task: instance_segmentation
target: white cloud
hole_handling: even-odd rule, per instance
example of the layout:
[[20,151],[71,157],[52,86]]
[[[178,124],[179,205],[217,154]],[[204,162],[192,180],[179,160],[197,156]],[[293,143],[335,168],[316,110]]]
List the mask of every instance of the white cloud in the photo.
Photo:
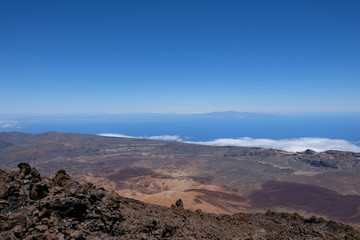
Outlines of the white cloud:
[[360,152],[360,146],[359,146],[348,141],[339,139],[317,138],[302,138],[282,139],[278,140],[268,139],[256,139],[248,137],[236,138],[238,139],[228,138],[217,139],[210,141],[185,141],[180,137],[176,135],[149,136],[143,136],[137,137],[133,136],[129,136],[121,134],[107,133],[97,134],[101,136],[112,137],[134,138],[147,139],[167,141],[173,141],[204,145],[221,146],[230,146],[253,147],[270,148],[283,150],[291,152],[297,152],[304,151],[307,149],[311,149],[318,152],[329,150],[349,151],[354,152]]
[[311,149],[315,151],[320,152],[328,150],[335,150],[356,152],[360,152],[360,147],[348,141],[339,139],[317,138],[304,138],[282,139],[278,140],[268,139],[255,139],[247,137],[235,139],[217,139],[212,141],[198,142],[188,142],[190,143],[207,145],[222,146],[232,146],[255,147],[270,148],[283,150],[292,152],[296,152],[303,151],[307,149]]
[[96,135],[107,137],[111,137],[126,138],[143,138],[141,137],[137,137],[129,136],[121,134],[109,133],[100,133],[102,134],[98,134]]
[[171,141],[176,141],[180,142],[184,141],[179,136],[175,135],[163,135],[161,136],[154,136],[146,137],[144,138],[155,140]]
[[12,128],[16,127],[18,123],[17,121],[7,120],[0,120],[0,128]]
[[107,133],[103,133],[99,134],[96,134],[100,136],[110,137],[114,137],[131,138],[149,139],[154,140],[171,141],[176,141],[181,142],[183,141],[179,136],[175,135],[169,135],[151,136],[140,136],[138,137],[125,135],[121,134]]

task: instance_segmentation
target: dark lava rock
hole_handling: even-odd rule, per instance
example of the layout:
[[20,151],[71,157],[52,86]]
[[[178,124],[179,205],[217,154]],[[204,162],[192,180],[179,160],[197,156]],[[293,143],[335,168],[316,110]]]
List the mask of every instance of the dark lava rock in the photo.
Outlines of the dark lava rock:
[[319,161],[314,160],[310,160],[304,159],[306,160],[301,160],[305,163],[310,165],[310,166],[322,168],[328,168],[337,169],[338,167],[337,168],[336,164],[329,163],[321,160]]
[[184,209],[183,203],[181,199],[179,199],[174,203],[176,204],[172,204],[171,207],[172,210],[179,209]]
[[239,213],[232,215],[225,215],[209,214],[198,211],[193,212],[184,209],[183,202],[179,199],[170,209],[163,207],[147,204],[131,199],[123,197],[113,192],[108,192],[102,188],[97,188],[91,184],[81,184],[72,180],[63,170],[58,171],[53,179],[41,178],[39,173],[27,163],[19,164],[20,171],[18,173],[0,169],[0,239],[9,240],[19,239],[32,240],[45,240],[56,239],[60,240],[143,239],[360,239],[360,230],[354,227],[317,217],[305,218],[298,214],[280,213],[269,211],[265,213]]
[[70,177],[66,172],[66,171],[62,169],[58,171],[53,179],[53,180],[57,185],[62,186],[66,186],[66,185],[71,183],[72,181]]
[[310,149],[306,149],[304,152],[304,153],[309,155],[314,154],[316,154],[316,151]]

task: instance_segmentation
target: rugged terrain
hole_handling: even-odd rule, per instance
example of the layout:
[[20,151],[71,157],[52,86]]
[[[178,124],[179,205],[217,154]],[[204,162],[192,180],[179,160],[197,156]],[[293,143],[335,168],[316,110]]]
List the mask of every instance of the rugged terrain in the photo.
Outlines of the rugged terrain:
[[51,176],[55,174],[56,169],[64,169],[79,182],[89,182],[117,192],[124,196],[151,203],[170,207],[177,199],[182,198],[185,208],[194,210],[200,209],[204,212],[231,214],[241,212],[264,212],[269,209],[278,211],[297,212],[309,217],[313,215],[353,224],[360,224],[360,153],[332,151],[318,153],[311,150],[294,153],[271,149],[236,147],[218,147],[140,139],[116,138],[67,133],[50,132],[42,134],[0,133],[0,167],[15,170],[19,162],[29,162],[46,176]]
[[194,212],[184,209],[182,201],[179,200],[169,208],[144,203],[128,198],[122,197],[116,193],[107,191],[102,188],[97,188],[92,184],[81,184],[72,180],[64,170],[59,170],[52,179],[42,177],[37,170],[26,163],[20,163],[18,172],[0,169],[0,238],[4,240],[24,239],[29,240],[70,239],[74,240],[89,239],[181,239],[349,239],[360,239],[360,230],[344,224],[315,217],[304,218],[297,214],[279,213],[269,211],[265,213],[238,213],[231,216],[204,213],[199,210]]

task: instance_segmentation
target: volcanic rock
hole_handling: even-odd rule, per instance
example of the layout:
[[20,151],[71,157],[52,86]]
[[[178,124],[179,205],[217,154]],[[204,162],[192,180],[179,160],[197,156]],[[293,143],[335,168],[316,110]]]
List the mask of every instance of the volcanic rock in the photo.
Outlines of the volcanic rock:
[[305,218],[296,213],[279,213],[271,211],[264,213],[239,213],[232,215],[226,215],[210,214],[199,211],[194,212],[184,209],[183,203],[180,199],[173,205],[172,209],[143,203],[139,201],[123,197],[114,192],[109,192],[102,188],[98,188],[91,184],[81,184],[72,180],[66,172],[60,169],[53,179],[42,178],[38,172],[28,164],[21,162],[19,173],[0,169],[0,239],[8,240],[21,239],[29,240],[34,239],[45,240],[56,239],[60,240],[141,239],[355,239],[360,239],[360,232],[358,228],[317,217]]

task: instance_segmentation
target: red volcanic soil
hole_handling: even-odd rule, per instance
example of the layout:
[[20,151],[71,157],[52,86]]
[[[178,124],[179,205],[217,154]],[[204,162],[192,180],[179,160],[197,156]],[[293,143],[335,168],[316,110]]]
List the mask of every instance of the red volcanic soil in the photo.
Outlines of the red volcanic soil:
[[151,170],[146,168],[139,167],[135,167],[137,168],[125,168],[121,170],[115,174],[108,176],[108,179],[115,181],[123,181],[128,179],[131,178],[148,175],[152,175],[155,173]]
[[312,185],[275,181],[270,181],[263,184],[261,190],[253,191],[248,197],[253,208],[263,208],[282,207],[303,210],[323,215],[345,222],[360,223],[360,196],[350,195],[343,195],[325,188]]
[[226,193],[217,191],[213,191],[205,189],[188,189],[183,192],[188,192],[192,191],[202,193],[212,198],[215,198],[230,201],[234,201],[239,202],[246,201],[246,198],[244,197],[239,196],[235,194]]
[[192,180],[196,181],[202,184],[210,184],[212,183],[214,178],[212,177],[198,177],[194,176],[189,178],[194,179]]

